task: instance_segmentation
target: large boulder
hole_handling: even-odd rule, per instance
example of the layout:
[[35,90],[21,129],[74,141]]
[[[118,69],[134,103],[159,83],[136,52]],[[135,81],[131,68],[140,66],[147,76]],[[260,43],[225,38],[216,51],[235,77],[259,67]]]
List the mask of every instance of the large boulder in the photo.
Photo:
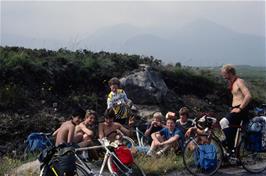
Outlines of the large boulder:
[[124,88],[129,98],[136,104],[146,104],[153,105],[160,104],[162,100],[163,100],[167,93],[168,89],[160,73],[154,70],[150,67],[146,65],[141,65],[141,69],[140,70],[120,79],[122,87]]

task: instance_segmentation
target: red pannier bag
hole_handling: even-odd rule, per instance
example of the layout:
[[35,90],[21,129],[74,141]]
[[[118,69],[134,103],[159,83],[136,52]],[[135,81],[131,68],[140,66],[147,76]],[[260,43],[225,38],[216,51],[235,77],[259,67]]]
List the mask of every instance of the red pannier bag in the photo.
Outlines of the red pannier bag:
[[[129,149],[125,146],[120,146],[114,149],[116,155],[122,163],[128,166],[132,164],[133,164],[134,160],[132,155],[130,149]],[[112,168],[114,172],[117,172],[118,171],[117,167],[113,162],[112,164]],[[118,163],[119,165],[119,162],[115,162]],[[116,159],[114,158],[113,158],[114,160]]]

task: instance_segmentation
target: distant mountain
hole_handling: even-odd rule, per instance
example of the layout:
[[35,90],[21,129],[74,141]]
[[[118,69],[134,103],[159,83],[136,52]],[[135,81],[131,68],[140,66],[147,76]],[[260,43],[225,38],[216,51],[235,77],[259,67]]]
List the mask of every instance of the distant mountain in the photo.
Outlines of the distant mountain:
[[93,34],[83,39],[79,42],[79,47],[82,48],[86,48],[90,49],[94,51],[98,51],[102,50],[109,51],[121,51],[121,49],[125,42],[130,38],[141,33],[141,29],[128,24],[119,24],[114,26],[103,28],[99,30]]
[[179,62],[184,65],[201,66],[217,66],[225,63],[250,65],[255,66],[266,66],[266,58],[265,53],[266,49],[265,44],[265,37],[239,33],[208,20],[199,19],[175,30],[170,30],[176,32],[168,33],[164,35],[154,32],[155,31],[161,29],[152,30],[149,28],[140,28],[127,24],[121,24],[100,29],[93,34],[85,37],[74,43],[61,41],[32,39],[15,36],[9,36],[3,35],[1,41],[1,45],[12,45],[23,46],[32,48],[36,47],[41,48],[57,49],[61,47],[66,47],[70,49],[86,49],[94,51],[102,51],[117,52],[153,56],[167,63],[175,63]]
[[204,20],[199,20],[191,23],[176,31],[172,36],[172,38],[165,40],[155,36],[151,37],[146,37],[140,35],[130,39],[125,43],[125,51],[134,51],[138,54],[142,54],[153,55],[162,58],[166,62],[174,62],[172,63],[180,62],[186,65],[200,66],[209,65],[220,65],[226,63],[251,65],[260,66],[266,66],[265,55],[265,39],[266,38],[247,34],[238,33],[210,21]]
[[255,65],[259,66],[264,65],[265,67],[265,39],[266,38],[247,34],[238,33],[231,30],[215,23],[205,20],[198,20],[188,25],[177,31],[176,35],[173,39],[173,45],[178,46],[178,52],[172,54],[177,54],[177,56],[191,58],[189,65],[220,65],[226,63],[238,64]]

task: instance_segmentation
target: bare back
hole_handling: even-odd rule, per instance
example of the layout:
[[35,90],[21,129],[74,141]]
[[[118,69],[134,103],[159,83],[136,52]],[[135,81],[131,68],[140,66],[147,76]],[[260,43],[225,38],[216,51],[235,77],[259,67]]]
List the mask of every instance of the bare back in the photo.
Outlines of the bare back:
[[64,143],[72,143],[73,139],[74,132],[75,128],[75,126],[71,121],[67,121],[63,123],[58,130],[57,134],[56,135],[56,146],[57,146]]

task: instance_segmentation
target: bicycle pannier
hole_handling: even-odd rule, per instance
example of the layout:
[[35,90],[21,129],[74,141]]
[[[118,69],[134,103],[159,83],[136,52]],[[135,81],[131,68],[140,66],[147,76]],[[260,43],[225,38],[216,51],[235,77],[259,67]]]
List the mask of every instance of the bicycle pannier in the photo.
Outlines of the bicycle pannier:
[[198,148],[195,149],[195,163],[197,166],[198,167],[207,171],[207,170],[211,170],[217,166],[217,155],[215,146],[212,144],[201,144],[203,145],[198,145]]
[[[119,160],[124,164],[128,166],[132,164],[133,164],[134,160],[130,150],[125,146],[120,146],[114,149],[115,153]],[[112,163],[112,167],[113,171],[117,172],[118,170],[117,166],[115,165],[117,164]],[[114,158],[112,159],[115,160],[118,165],[118,167],[120,167],[119,164],[120,165],[118,161]]]
[[266,123],[264,117],[258,116],[259,117],[255,117],[248,123],[247,128],[247,135],[245,145],[247,150],[255,152],[259,152],[264,150],[265,151],[264,137],[265,129],[265,125]]
[[71,176],[75,174],[76,169],[75,158],[75,151],[73,147],[63,147],[58,153],[58,162],[60,171],[60,175],[65,176],[71,175]]

